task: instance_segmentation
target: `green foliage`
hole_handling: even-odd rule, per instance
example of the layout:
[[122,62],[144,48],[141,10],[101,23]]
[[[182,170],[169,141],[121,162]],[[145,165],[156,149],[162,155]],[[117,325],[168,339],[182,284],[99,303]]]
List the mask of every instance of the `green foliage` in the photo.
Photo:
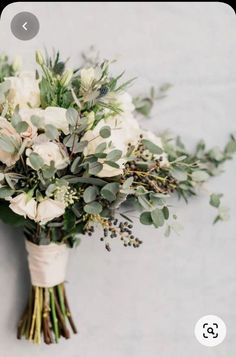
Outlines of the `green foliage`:
[[4,223],[18,227],[22,227],[26,224],[27,220],[22,216],[20,216],[14,213],[9,207],[9,203],[0,199],[0,218]]
[[157,154],[159,155],[163,153],[163,151],[160,147],[148,140],[144,139],[143,138],[142,142],[145,148],[149,150],[152,154]]

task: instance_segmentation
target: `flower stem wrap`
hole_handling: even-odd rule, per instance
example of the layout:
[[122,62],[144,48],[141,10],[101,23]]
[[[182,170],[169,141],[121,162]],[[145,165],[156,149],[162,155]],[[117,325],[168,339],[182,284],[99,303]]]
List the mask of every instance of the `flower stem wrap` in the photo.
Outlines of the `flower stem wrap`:
[[51,243],[48,245],[43,245],[39,246],[27,240],[25,242],[27,253],[32,284],[28,302],[18,324],[17,335],[18,339],[25,337],[27,340],[37,344],[41,343],[42,337],[46,344],[58,343],[61,336],[68,340],[70,337],[69,324],[73,332],[77,334],[77,329],[73,320],[66,293],[66,289],[64,284],[69,250],[65,244],[59,244]]
[[62,283],[65,281],[67,261],[68,261],[69,250],[65,244],[60,244],[51,243],[48,245],[36,245],[26,239],[25,243],[28,254],[28,258],[31,280],[33,286],[49,288]]

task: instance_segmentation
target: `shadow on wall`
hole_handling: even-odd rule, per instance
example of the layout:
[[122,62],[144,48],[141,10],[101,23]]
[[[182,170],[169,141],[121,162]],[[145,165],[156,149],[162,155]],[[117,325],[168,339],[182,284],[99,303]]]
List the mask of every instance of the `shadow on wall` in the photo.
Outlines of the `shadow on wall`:
[[[21,230],[1,223],[0,227],[1,237],[1,246],[2,256],[7,260],[6,264],[1,266],[9,267],[12,273],[11,276],[14,280],[11,284],[14,284],[14,294],[12,297],[10,313],[7,317],[7,329],[16,331],[16,326],[19,319],[22,313],[28,298],[30,285],[30,278],[28,269],[27,256],[25,249],[24,241],[24,237]],[[4,289],[8,289],[7,283]],[[6,276],[6,283],[8,279]]]

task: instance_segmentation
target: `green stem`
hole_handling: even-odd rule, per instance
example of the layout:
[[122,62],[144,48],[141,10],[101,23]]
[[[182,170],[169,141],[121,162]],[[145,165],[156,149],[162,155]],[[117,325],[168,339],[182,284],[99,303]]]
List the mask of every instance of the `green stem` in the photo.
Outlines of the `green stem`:
[[57,318],[55,305],[54,294],[53,288],[50,288],[49,291],[50,295],[51,307],[52,318],[53,328],[55,336],[55,342],[58,343],[59,337],[59,333],[58,322]]
[[63,291],[62,284],[61,284],[57,286],[59,301],[61,309],[62,312],[65,319],[67,318],[66,309],[64,302],[64,296]]

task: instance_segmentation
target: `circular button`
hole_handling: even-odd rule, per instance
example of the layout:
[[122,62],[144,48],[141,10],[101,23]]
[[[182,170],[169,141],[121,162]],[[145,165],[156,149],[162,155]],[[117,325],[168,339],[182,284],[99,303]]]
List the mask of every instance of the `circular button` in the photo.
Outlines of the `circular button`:
[[217,316],[212,315],[208,315],[203,317],[196,323],[195,328],[195,336],[199,343],[205,346],[210,347],[214,347],[222,343],[224,340],[226,336],[226,332],[227,332],[226,326],[223,320]]
[[33,39],[38,33],[39,31],[39,26],[40,28],[39,22],[36,16],[33,14],[29,12],[20,12],[14,16],[11,22],[11,30],[14,36],[19,39],[25,41]]

